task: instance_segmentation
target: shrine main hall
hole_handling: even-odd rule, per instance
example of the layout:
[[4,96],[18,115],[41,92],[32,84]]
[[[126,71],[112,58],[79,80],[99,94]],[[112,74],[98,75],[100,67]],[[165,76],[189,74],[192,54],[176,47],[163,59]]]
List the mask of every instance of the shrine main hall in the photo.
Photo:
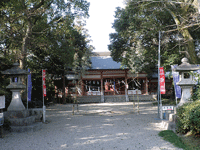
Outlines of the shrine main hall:
[[[149,79],[147,74],[143,72],[134,74],[126,68],[121,68],[121,63],[114,62],[109,52],[99,52],[94,54],[91,58],[91,68],[87,69],[83,75],[78,79],[78,75],[72,74],[67,74],[66,77],[69,82],[66,88],[66,96],[71,96],[78,95],[78,97],[82,97],[82,101],[89,102],[106,102],[110,99],[114,99],[111,101],[123,101],[127,102],[134,99],[139,96],[140,99],[156,99],[157,91],[157,87],[158,83],[157,76],[155,75]],[[171,80],[166,79],[166,93],[170,92],[171,84]],[[75,89],[75,85],[77,86],[78,83],[78,90]]]

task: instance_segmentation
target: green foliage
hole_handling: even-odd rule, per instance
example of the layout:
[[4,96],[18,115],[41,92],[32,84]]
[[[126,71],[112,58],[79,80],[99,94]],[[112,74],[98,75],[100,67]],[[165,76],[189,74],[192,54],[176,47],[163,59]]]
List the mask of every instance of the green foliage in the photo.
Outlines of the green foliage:
[[[184,27],[191,23],[191,18],[190,17],[199,11],[193,7],[192,1],[187,1],[188,5],[186,6],[179,3],[172,3],[168,1],[155,1],[127,0],[125,8],[117,8],[115,15],[115,20],[113,26],[116,32],[110,34],[110,41],[109,50],[111,51],[111,55],[115,61],[120,62],[124,65],[128,67],[133,72],[138,72],[145,71],[150,74],[157,64],[158,56],[158,35],[159,31],[167,31],[162,33],[161,40],[161,66],[165,67],[165,71],[166,69],[170,69],[170,65],[180,63],[178,58],[184,57],[182,52],[180,55],[179,51],[188,51],[189,55],[191,56],[191,60],[196,60],[196,54],[194,46],[195,40],[198,41],[198,37],[194,35],[200,32],[200,29],[183,29],[186,31],[179,30],[179,27]],[[177,39],[177,35],[182,34],[184,40],[180,41],[180,44]],[[187,40],[195,37],[194,41],[190,42]],[[187,50],[190,46],[191,51]],[[184,22],[183,20],[188,20],[188,22]],[[177,24],[179,20],[181,24]],[[197,44],[195,48],[198,48]]]
[[[11,68],[13,62],[10,60],[9,61],[9,57],[6,56],[6,57],[0,57],[0,82],[1,80],[0,85],[0,95],[5,95],[9,92],[6,90],[6,86],[8,86],[10,82],[10,79],[6,76],[1,74],[1,71],[3,71],[7,69]],[[1,56],[1,52],[0,55]]]
[[[63,68],[66,66],[72,66],[73,56],[76,50],[81,51],[83,50],[76,46],[82,44],[83,48],[88,49],[88,47],[84,33],[78,33],[75,23],[75,19],[80,18],[88,17],[89,3],[85,0],[82,1],[78,0],[65,0],[67,1],[61,0],[34,0],[36,1],[30,0],[26,1],[20,0],[19,1],[9,0],[10,1],[3,2],[0,8],[0,13],[1,21],[0,19],[1,28],[0,32],[2,41],[0,40],[1,44],[2,52],[10,54],[15,54],[15,59],[20,60],[23,68],[26,69],[30,67],[26,60],[29,56],[29,60],[39,64],[43,63],[43,67],[48,68],[55,70],[59,72],[59,68]],[[81,43],[77,43],[77,41],[81,41],[86,43],[85,45]],[[53,64],[55,68],[50,68]],[[31,59],[30,60],[30,56],[35,58]]]
[[168,141],[173,144],[173,145],[177,147],[182,148],[185,150],[199,150],[200,146],[200,139],[198,138],[196,138],[190,135],[183,135],[179,134],[179,135],[176,134],[172,131],[170,130],[167,130],[159,132],[159,136],[163,137],[164,139],[164,140]]
[[197,81],[197,83],[193,88],[193,93],[191,97],[191,100],[194,101],[199,100],[200,98],[200,86],[199,82],[200,78],[200,74],[197,72],[191,72],[190,74],[194,77],[196,77],[194,79],[196,83]]
[[[51,75],[47,80],[47,96],[50,89],[53,90],[52,80],[53,76],[59,76],[65,74],[65,70],[73,68],[74,62],[79,61],[78,65],[86,68],[89,64],[90,55],[93,48],[89,43],[87,32],[84,28],[84,19],[89,16],[88,12],[90,3],[85,0],[25,0],[4,0],[0,2],[0,58],[7,58],[2,61],[1,60],[0,71],[7,68],[2,68],[2,63],[6,66],[12,65],[17,60],[19,60],[22,68],[26,70],[29,68],[33,74],[32,81],[33,79],[33,90],[35,98],[41,99],[41,72],[42,69],[47,69],[47,75]],[[0,85],[0,94],[5,93],[5,88],[7,83],[1,82]],[[79,55],[78,60],[73,59],[75,54]],[[0,74],[0,79],[4,78]],[[75,22],[79,19],[79,23]],[[4,92],[1,92],[2,88]]]
[[172,130],[163,130],[165,131],[161,131],[159,134],[159,136],[163,137],[164,139],[164,140],[168,141],[174,145],[175,146],[181,148],[186,149],[186,146],[181,139],[181,138],[176,135]]
[[196,102],[188,103],[187,103],[179,107],[178,106],[177,113],[177,118],[178,116],[177,123],[177,132],[182,133],[186,133],[190,131],[195,135],[200,135],[200,123],[199,125],[200,119],[200,101],[194,101]]
[[191,100],[194,101],[199,100],[200,98],[200,85],[198,84],[194,86],[193,89],[193,93],[191,97]]

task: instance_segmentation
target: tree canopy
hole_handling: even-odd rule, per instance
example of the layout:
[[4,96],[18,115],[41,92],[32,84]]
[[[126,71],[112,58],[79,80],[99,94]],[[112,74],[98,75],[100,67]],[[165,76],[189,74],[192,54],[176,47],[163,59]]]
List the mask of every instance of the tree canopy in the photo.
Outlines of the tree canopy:
[[[33,88],[37,89],[41,88],[40,82],[41,78],[41,69],[46,69],[48,74],[59,76],[62,75],[64,78],[65,70],[75,68],[77,68],[77,65],[85,68],[90,65],[90,56],[91,52],[94,48],[89,43],[90,38],[85,27],[85,19],[89,17],[88,13],[90,4],[85,0],[1,0],[0,3],[0,71],[7,69],[16,61],[20,61],[21,68],[25,69],[30,68],[35,77],[31,80],[36,80]],[[5,84],[2,84],[0,88],[5,89]],[[5,77],[0,76],[1,80]]]
[[115,15],[115,20],[113,26],[116,32],[110,34],[110,38],[111,44],[108,46],[112,56],[115,61],[120,62],[130,68],[134,72],[146,71],[146,72],[150,73],[156,66],[158,58],[159,31],[161,31],[161,63],[165,68],[169,68],[173,64],[178,63],[185,54],[189,59],[191,63],[198,63],[198,59],[197,54],[199,50],[199,14],[198,8],[196,4],[197,1],[162,1],[154,0],[150,1],[140,0],[126,0],[126,8],[117,8]]
[[1,55],[5,56],[9,56],[14,55],[11,61],[20,60],[21,67],[25,69],[32,64],[33,68],[37,66],[58,70],[61,66],[62,69],[67,66],[72,67],[74,55],[77,52],[83,54],[87,52],[92,50],[90,45],[88,45],[87,35],[83,32],[84,28],[78,28],[79,24],[75,23],[77,18],[85,18],[89,17],[88,11],[89,7],[89,3],[84,0],[27,0],[28,1],[20,0],[8,0],[0,2],[0,22],[1,28],[0,32],[1,40]]

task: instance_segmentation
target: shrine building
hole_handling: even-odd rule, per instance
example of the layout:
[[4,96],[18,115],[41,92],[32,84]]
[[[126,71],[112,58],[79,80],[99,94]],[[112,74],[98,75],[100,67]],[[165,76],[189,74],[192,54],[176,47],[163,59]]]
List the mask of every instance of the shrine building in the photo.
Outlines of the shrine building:
[[[154,78],[148,79],[147,74],[143,72],[135,74],[131,73],[128,68],[121,68],[121,63],[114,62],[109,52],[100,52],[98,53],[94,53],[95,55],[91,57],[92,66],[82,75],[78,83],[78,75],[72,74],[67,74],[66,77],[70,82],[66,88],[66,95],[70,95],[72,96],[77,95],[82,98],[82,99],[87,97],[87,101],[86,98],[85,101],[96,102],[105,102],[109,98],[122,99],[118,101],[123,101],[127,102],[133,99],[136,95],[140,97],[140,99],[156,99],[157,91],[157,84],[158,84],[156,75]],[[166,80],[166,85],[171,85],[171,80]],[[75,84],[78,84],[78,90],[75,90]],[[93,99],[96,95],[95,100]],[[92,99],[94,100],[89,100],[89,98]]]

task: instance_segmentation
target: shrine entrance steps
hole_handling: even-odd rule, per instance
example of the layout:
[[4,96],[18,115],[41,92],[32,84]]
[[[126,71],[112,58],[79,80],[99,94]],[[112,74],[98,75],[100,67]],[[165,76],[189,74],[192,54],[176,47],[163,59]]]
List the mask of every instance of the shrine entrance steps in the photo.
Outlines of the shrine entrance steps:
[[[157,96],[155,95],[128,95],[129,102],[138,101],[142,102],[149,101],[153,101],[157,100]],[[77,97],[78,104],[79,103],[101,103],[101,96],[99,95],[97,96],[85,96]],[[105,95],[104,97],[104,101],[105,103],[112,102],[126,102],[126,100],[125,95]]]

